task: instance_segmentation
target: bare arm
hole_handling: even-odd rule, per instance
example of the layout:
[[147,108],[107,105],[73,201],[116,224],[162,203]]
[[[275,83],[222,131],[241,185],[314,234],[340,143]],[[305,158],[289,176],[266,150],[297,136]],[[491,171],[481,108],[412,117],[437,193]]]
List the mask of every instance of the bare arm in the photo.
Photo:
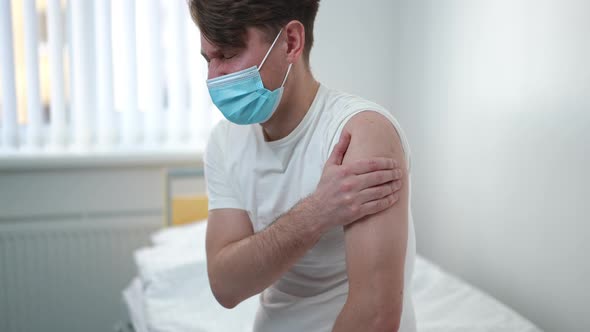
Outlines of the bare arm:
[[[402,188],[398,191],[399,199],[398,203],[376,214],[367,216],[345,227],[346,254],[347,270],[349,278],[349,292],[347,300],[333,328],[333,332],[343,332],[347,331],[390,332],[397,331],[400,323],[403,302],[404,270],[408,224],[408,202],[409,198],[408,177],[406,167],[403,167]],[[387,119],[375,112],[363,112],[354,116],[346,125],[353,138],[343,163],[345,165],[358,159],[378,156],[394,158],[401,161],[405,161],[402,145],[395,129]]]
[[287,213],[263,231],[254,234],[247,213],[241,210],[223,209],[211,211],[208,225],[207,238],[208,271],[212,289],[217,299],[224,307],[232,308],[245,299],[259,293],[274,282],[283,274],[310,248],[318,241],[322,233],[317,224],[304,217],[304,212],[296,210]]
[[[381,211],[396,202],[392,198],[396,176],[394,169],[396,164],[393,160],[386,158],[375,158],[359,161],[346,166],[340,165],[350,142],[350,135],[344,134],[327,163],[317,188],[314,193],[302,201],[264,230],[255,234],[246,211],[234,209],[220,209],[211,211],[208,224],[206,244],[209,280],[214,294],[219,303],[228,308],[232,308],[249,297],[259,293],[273,283],[312,247],[316,244],[322,234],[333,227],[342,226],[359,219],[366,215]],[[355,208],[350,208],[352,200],[356,201]]]

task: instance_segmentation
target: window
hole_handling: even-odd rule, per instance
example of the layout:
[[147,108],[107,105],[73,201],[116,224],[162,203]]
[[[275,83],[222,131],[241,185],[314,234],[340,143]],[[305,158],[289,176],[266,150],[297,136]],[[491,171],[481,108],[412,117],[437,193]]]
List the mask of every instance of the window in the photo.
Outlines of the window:
[[211,128],[221,117],[212,105],[206,89],[206,64],[200,55],[200,38],[184,0],[101,1],[27,0],[0,1],[0,63],[0,157],[16,157],[21,154],[48,155],[56,153],[60,156],[101,153],[165,153],[172,150],[194,153],[202,149]]

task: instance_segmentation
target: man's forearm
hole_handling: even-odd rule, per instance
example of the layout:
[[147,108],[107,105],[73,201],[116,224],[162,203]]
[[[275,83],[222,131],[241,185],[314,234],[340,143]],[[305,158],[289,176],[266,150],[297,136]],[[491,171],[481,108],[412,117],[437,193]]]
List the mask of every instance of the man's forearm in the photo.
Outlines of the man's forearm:
[[272,284],[312,247],[316,244],[324,231],[319,223],[314,221],[303,200],[290,211],[278,219],[271,225],[264,230],[241,240],[228,245],[215,256],[209,266],[209,272],[211,280],[216,283],[225,295],[227,306],[232,307],[249,297],[259,293]]

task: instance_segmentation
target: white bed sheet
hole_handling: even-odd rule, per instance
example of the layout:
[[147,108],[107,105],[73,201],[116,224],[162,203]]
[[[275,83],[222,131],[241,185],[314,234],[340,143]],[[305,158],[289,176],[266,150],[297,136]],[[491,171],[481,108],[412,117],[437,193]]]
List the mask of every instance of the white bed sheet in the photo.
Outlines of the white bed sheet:
[[[123,298],[129,310],[130,317],[137,332],[215,332],[232,331],[241,332],[251,331],[259,297],[254,296],[231,310],[221,307],[215,300],[210,290],[207,276],[204,249],[206,222],[188,225],[164,229],[153,234],[152,239],[154,246],[138,250],[135,254],[138,275],[123,292]],[[535,332],[540,330],[513,310],[484,292],[444,271],[418,254],[416,261],[412,287],[418,330],[422,332]]]

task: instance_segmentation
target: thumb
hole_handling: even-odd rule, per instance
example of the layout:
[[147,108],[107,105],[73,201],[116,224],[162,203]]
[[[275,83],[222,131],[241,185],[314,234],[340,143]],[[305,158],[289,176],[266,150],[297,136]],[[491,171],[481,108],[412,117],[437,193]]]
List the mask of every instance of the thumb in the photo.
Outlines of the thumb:
[[337,165],[341,165],[348,147],[351,140],[351,136],[349,132],[343,131],[340,137],[339,141],[334,148],[327,162],[328,164]]

